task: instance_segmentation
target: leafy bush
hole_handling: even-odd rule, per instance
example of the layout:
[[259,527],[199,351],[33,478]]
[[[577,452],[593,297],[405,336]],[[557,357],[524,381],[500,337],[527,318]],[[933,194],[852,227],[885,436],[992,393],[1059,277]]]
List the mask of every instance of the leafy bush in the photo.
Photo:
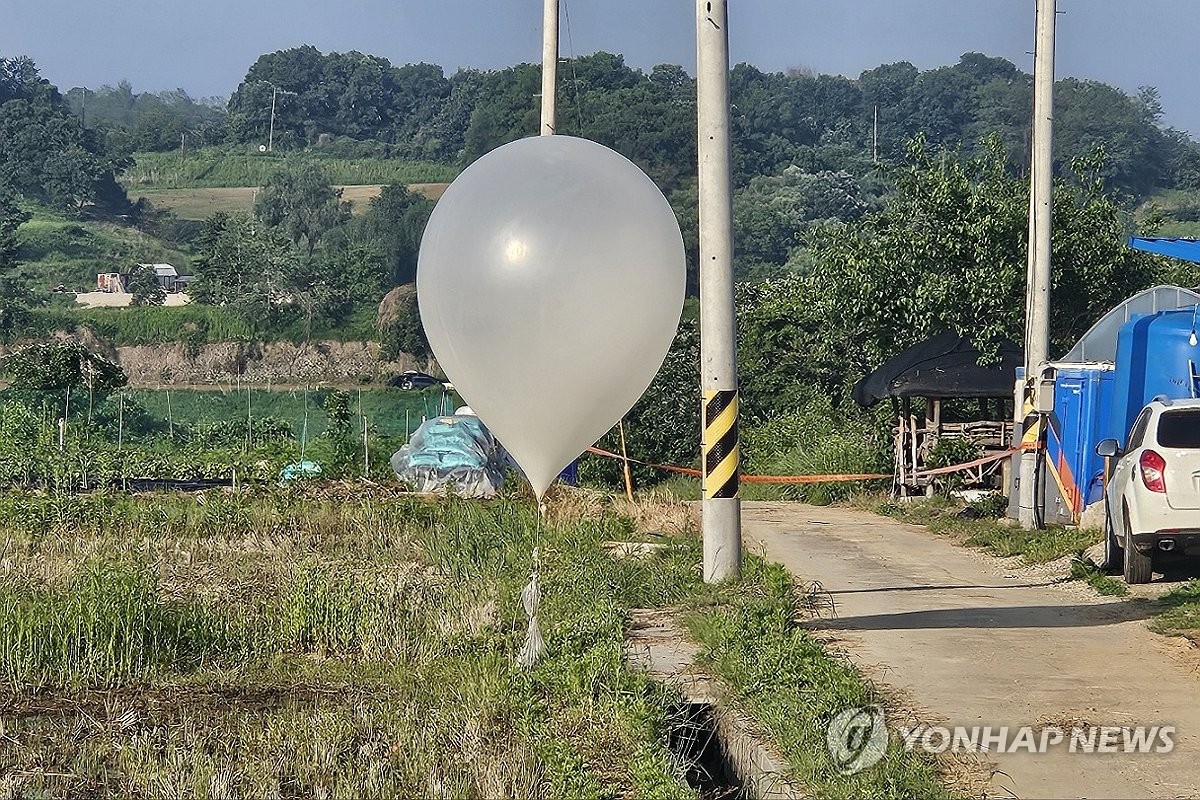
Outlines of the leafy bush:
[[197,430],[194,438],[196,443],[204,447],[238,447],[250,442],[291,441],[294,437],[294,433],[290,425],[282,420],[270,416],[254,418],[250,421],[245,418],[237,418],[214,423],[202,427]]
[[[856,414],[832,408],[826,400],[813,399],[791,412],[778,415],[745,430],[742,435],[746,473],[767,475],[887,474],[890,470],[890,442],[882,426],[866,413]],[[849,496],[860,490],[862,484],[857,481],[817,484],[745,485],[744,494],[748,497],[761,496],[800,500],[818,504],[826,504]]]
[[54,342],[29,345],[10,354],[3,362],[4,371],[11,377],[13,387],[20,390],[63,392],[85,388],[96,395],[102,395],[127,384],[127,379],[122,369],[116,364],[92,352],[79,342]]
[[132,305],[136,307],[155,306],[163,306],[166,299],[166,294],[159,282],[154,267],[144,263],[133,268],[129,275],[127,289],[132,296]]
[[[973,439],[957,437],[940,437],[930,450],[926,462],[929,469],[936,469],[963,464],[979,458],[982,454],[981,448]],[[962,487],[963,479],[957,472],[935,477],[935,484],[944,494]]]

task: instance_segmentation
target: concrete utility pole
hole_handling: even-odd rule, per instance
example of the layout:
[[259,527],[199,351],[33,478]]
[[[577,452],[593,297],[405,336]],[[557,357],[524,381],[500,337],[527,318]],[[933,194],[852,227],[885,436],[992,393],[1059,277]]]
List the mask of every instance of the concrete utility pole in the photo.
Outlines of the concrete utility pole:
[[543,54],[542,60],[541,117],[540,135],[553,135],[556,131],[556,95],[559,40],[559,0],[544,0]]
[[1019,520],[1023,528],[1032,529],[1042,526],[1039,492],[1041,453],[1045,440],[1045,419],[1034,411],[1041,368],[1049,359],[1049,330],[1051,263],[1052,201],[1052,149],[1056,0],[1037,0],[1037,11],[1034,80],[1033,138],[1031,168],[1031,208],[1030,267],[1027,294],[1027,321],[1025,351],[1025,421],[1019,487]]
[[703,483],[702,490],[703,575],[706,582],[713,583],[739,578],[741,570],[741,522],[739,490],[738,401],[733,270],[732,265],[732,210],[727,0],[697,0],[697,53],[700,301]]

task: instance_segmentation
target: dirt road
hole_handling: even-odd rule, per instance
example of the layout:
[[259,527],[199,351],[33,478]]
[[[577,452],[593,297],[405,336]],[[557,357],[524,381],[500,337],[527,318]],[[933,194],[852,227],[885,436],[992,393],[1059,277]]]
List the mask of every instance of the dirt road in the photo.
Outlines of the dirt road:
[[871,677],[886,688],[919,721],[936,725],[971,726],[1175,726],[1174,749],[1169,753],[1071,753],[1065,744],[1041,753],[989,753],[995,769],[987,796],[1033,798],[1200,798],[1200,676],[1195,672],[1196,656],[1179,643],[1146,630],[1144,605],[1096,597],[1086,586],[1035,577],[1000,560],[958,547],[920,528],[859,511],[781,503],[745,503],[744,529],[748,546],[787,566],[800,580],[819,581],[833,598],[837,612],[814,624]]

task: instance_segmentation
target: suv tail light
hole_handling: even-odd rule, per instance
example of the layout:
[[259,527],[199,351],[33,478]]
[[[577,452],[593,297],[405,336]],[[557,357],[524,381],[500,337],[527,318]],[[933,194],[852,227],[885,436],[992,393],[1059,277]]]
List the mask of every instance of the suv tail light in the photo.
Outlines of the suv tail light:
[[1152,450],[1145,450],[1141,455],[1139,461],[1142,479],[1146,488],[1151,492],[1166,493],[1164,472],[1166,464],[1162,456]]

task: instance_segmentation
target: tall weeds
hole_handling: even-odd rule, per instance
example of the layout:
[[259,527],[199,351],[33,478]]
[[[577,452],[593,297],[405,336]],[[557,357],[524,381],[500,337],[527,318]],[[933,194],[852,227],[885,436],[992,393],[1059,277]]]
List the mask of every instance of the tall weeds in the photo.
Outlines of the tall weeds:
[[37,588],[12,584],[0,592],[0,668],[8,685],[112,685],[165,671],[178,672],[197,668],[207,660],[237,644],[237,636],[220,620],[194,604],[165,602],[158,596],[156,582],[148,573],[118,562],[97,562],[89,565],[64,588]]

